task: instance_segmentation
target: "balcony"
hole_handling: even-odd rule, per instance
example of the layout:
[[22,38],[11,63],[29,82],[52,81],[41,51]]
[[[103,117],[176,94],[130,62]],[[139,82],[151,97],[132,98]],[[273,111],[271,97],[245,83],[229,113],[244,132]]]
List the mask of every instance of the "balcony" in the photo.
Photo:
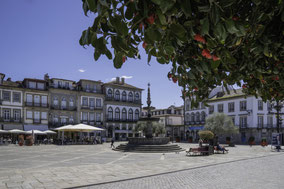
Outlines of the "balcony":
[[12,118],[10,118],[6,119],[8,118],[5,119],[4,117],[0,117],[0,122],[16,123],[22,123],[23,122],[23,118],[16,118],[18,119]]
[[85,109],[94,110],[101,110],[104,108],[101,106],[89,106],[83,105],[85,106],[81,106],[81,109]]
[[117,99],[113,97],[106,96],[105,100],[108,101],[124,102],[128,103],[141,104],[141,99],[137,100],[131,100],[121,99]]
[[55,106],[57,105],[52,105],[51,108],[53,110],[60,110],[73,111],[77,111],[77,107],[70,107],[64,106],[66,107],[60,107],[59,105]]
[[41,123],[41,120],[39,119],[33,119],[33,123]]
[[129,119],[120,119],[112,118],[114,119],[108,118],[105,120],[108,122],[131,122],[129,123],[133,122],[137,122],[139,120]]
[[103,122],[102,121],[88,120],[82,120],[79,122],[86,124],[96,126],[102,126],[103,124]]
[[25,105],[29,107],[41,107],[48,108],[48,103],[42,103],[30,102],[26,102]]

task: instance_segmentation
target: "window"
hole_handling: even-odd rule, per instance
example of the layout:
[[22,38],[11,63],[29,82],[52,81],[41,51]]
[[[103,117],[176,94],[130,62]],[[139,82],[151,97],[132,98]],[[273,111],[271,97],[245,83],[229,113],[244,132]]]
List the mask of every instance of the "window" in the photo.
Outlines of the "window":
[[242,128],[246,128],[247,126],[247,117],[240,117],[240,127]]
[[230,117],[232,118],[232,122],[235,126],[235,117]]
[[247,104],[246,101],[240,101],[240,111],[246,111],[247,108],[246,107]]
[[74,122],[73,116],[70,116],[69,121],[70,124],[73,124]]
[[124,90],[122,93],[122,101],[126,102],[124,101],[126,101],[126,92]]
[[82,119],[83,121],[87,121],[88,119],[88,113],[86,112],[82,112]]
[[91,119],[88,119],[92,122],[94,122],[95,118],[95,113],[89,113],[89,118]]
[[86,92],[89,92],[90,90],[90,85],[88,84],[86,84]]
[[67,119],[65,117],[61,117],[61,125],[67,125]]
[[234,102],[230,102],[232,103],[228,103],[228,112],[234,112]]
[[35,89],[36,89],[36,82],[32,82],[30,81],[28,85],[30,87],[28,88]]
[[116,90],[115,95],[115,100],[119,101],[120,99],[120,94],[119,90]]
[[136,93],[135,96],[135,101],[139,101],[139,97],[140,97],[139,93]]
[[56,107],[58,104],[58,97],[55,96],[53,99],[53,103]]
[[202,101],[201,105],[201,109],[205,109],[205,105]]
[[9,121],[11,116],[10,114],[10,110],[6,110],[6,108],[3,112],[4,116],[4,120],[7,121]]
[[26,100],[28,104],[31,104],[33,101],[33,96],[31,94],[27,94],[26,96]]
[[95,107],[95,99],[94,98],[90,98],[89,101],[89,106],[91,107]]
[[188,111],[190,110],[190,102],[187,98],[186,103],[185,110]]
[[26,114],[26,118],[28,119],[32,119],[33,117],[33,112],[31,111],[27,111]]
[[120,110],[121,109],[117,108],[115,110],[115,120],[119,120],[120,118]]
[[95,84],[93,87],[93,92],[95,92],[96,94],[97,90],[97,86]]
[[101,101],[102,100],[97,98],[96,101],[96,107],[102,107]]
[[137,108],[135,111],[135,120],[137,121],[139,118],[139,110]]
[[14,116],[13,116],[15,121],[20,121],[21,113],[21,111],[19,110],[14,110]]
[[263,110],[263,101],[262,100],[258,100],[258,110]]
[[107,97],[110,98],[112,98],[112,90],[110,89],[108,89]]
[[47,120],[47,112],[41,112],[41,119],[46,120]]
[[196,121],[199,122],[200,120],[200,113],[198,111],[196,114]]
[[215,113],[214,112],[214,105],[210,105],[209,108],[209,114]]
[[272,111],[273,106],[272,105],[270,102],[267,102],[267,107],[268,111]]
[[37,83],[37,88],[43,90],[44,90],[44,83]]
[[34,122],[36,123],[40,123],[40,112],[36,111],[34,113]]
[[13,92],[13,102],[19,102],[20,104],[21,100],[21,93],[17,92]]
[[62,86],[62,81],[58,81],[58,87],[61,88]]
[[36,106],[40,106],[40,96],[38,95],[34,95],[34,105]]
[[190,115],[191,114],[187,113],[185,119],[186,122],[189,122],[190,120]]
[[65,82],[65,88],[68,89],[69,87],[69,82]]
[[221,113],[223,112],[223,104],[218,104],[218,112]]
[[273,117],[272,116],[268,116],[267,119],[267,127],[272,127],[273,125]]
[[125,121],[126,121],[127,117],[127,112],[125,108],[123,108],[122,111],[122,120]]
[[205,112],[201,112],[201,121],[204,122],[205,120],[206,115]]
[[263,116],[258,116],[258,127],[261,128],[263,127]]
[[69,107],[73,107],[74,105],[74,100],[75,99],[71,98],[69,100]]
[[131,92],[129,92],[128,96],[128,100],[129,102],[133,102],[133,93]]
[[53,117],[53,122],[54,124],[58,123],[58,117],[56,116]]
[[62,97],[61,104],[61,109],[66,109],[66,103],[67,105],[66,101],[66,98],[64,97]]
[[101,121],[101,113],[96,113],[96,121],[99,122]]
[[10,101],[11,97],[11,92],[7,91],[3,91],[3,101]]
[[82,106],[88,106],[88,98],[87,97],[83,97],[82,100]]
[[41,96],[41,103],[43,107],[47,107],[47,96]]
[[193,113],[191,113],[191,121],[194,122],[195,122],[195,114]]
[[133,119],[133,110],[130,108],[128,112],[128,118],[131,122]]
[[112,120],[113,118],[113,110],[110,106],[108,109],[108,117],[107,115],[108,119],[108,120]]

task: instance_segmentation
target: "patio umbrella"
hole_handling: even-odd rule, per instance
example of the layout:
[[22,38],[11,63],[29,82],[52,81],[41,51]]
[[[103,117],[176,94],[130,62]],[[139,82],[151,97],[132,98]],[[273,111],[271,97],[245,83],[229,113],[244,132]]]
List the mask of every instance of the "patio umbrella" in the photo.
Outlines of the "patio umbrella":
[[62,131],[66,130],[73,126],[74,125],[67,125],[65,126],[59,127],[53,130]]
[[0,134],[10,133],[6,130],[1,130],[0,128]]
[[9,133],[16,134],[25,134],[26,132],[22,130],[14,129],[13,130],[9,130]]
[[25,132],[28,134],[43,135],[46,135],[47,133],[37,130],[32,130]]
[[47,131],[43,131],[44,133],[49,134],[58,134],[56,132],[49,130],[45,130]]
[[87,132],[94,131],[101,131],[106,130],[101,128],[100,128],[84,124],[78,124],[71,127],[71,129],[75,131]]

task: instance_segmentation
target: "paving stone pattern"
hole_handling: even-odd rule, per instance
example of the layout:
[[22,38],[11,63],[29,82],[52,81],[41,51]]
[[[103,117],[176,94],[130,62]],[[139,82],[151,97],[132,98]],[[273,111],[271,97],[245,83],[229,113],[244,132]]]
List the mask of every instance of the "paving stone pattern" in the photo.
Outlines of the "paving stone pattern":
[[[13,188],[29,189],[40,188],[52,189],[57,188],[83,187],[89,185],[90,188],[197,188],[284,188],[284,181],[277,178],[284,178],[284,165],[280,163],[284,156],[283,152],[278,153],[271,150],[269,146],[264,148],[259,146],[238,146],[234,148],[229,148],[229,154],[217,154],[210,156],[203,156],[189,157],[185,156],[185,152],[164,154],[158,153],[151,153],[147,154],[137,153],[126,153],[111,151],[109,142],[102,145],[83,145],[65,146],[45,145],[28,147],[28,146],[21,147],[12,145],[6,146],[0,146],[0,189]],[[180,146],[187,149],[198,144],[192,144],[180,143]],[[114,183],[107,183],[107,182],[119,181]],[[106,184],[95,185],[93,184],[104,183]],[[127,179],[125,182],[120,180]]]

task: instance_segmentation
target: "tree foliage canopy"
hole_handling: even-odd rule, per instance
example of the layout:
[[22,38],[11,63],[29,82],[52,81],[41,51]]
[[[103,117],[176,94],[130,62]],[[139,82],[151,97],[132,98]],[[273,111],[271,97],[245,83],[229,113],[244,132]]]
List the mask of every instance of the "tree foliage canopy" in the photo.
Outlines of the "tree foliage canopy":
[[[192,97],[192,102],[200,101],[207,97],[212,89],[219,85],[227,86],[236,84],[243,88],[244,93],[261,96],[263,100],[283,99],[284,95],[284,23],[284,0],[153,0],[82,0],[85,16],[90,12],[95,13],[94,24],[83,32],[80,41],[81,46],[90,45],[94,46],[94,59],[98,60],[101,55],[106,55],[109,59],[113,59],[114,66],[119,69],[128,58],[140,58],[138,47],[140,43],[148,54],[148,64],[153,56],[161,64],[171,64],[172,68],[168,74],[168,78],[184,88],[183,96],[196,96],[195,101]],[[107,45],[110,41],[113,52],[111,52]]]
[[214,136],[213,132],[206,130],[202,130],[204,131],[199,131],[198,134],[199,135],[201,139],[205,140],[209,140],[214,138]]
[[222,135],[226,134],[228,135],[238,133],[238,129],[233,123],[231,117],[227,116],[226,114],[220,113],[214,113],[213,115],[207,118],[205,124],[204,129],[212,132],[217,135]]

